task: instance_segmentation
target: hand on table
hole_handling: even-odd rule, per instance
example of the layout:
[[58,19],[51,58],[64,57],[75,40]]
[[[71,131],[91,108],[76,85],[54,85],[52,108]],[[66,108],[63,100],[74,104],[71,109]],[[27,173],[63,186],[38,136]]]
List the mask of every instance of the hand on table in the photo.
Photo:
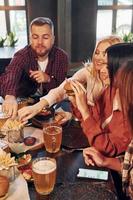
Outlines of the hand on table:
[[85,148],[83,151],[83,156],[85,160],[85,163],[88,165],[93,165],[91,166],[97,165],[99,167],[104,167],[104,163],[106,159],[107,158],[103,155],[93,147],[87,147],[89,148]]
[[15,119],[17,115],[18,106],[17,101],[15,97],[16,96],[8,95],[5,97],[5,99],[2,105],[2,111],[6,113],[7,115],[13,119]]
[[42,71],[36,70],[38,71],[34,71],[30,70],[30,77],[36,80],[37,83],[45,83],[49,82],[50,78],[49,75]]

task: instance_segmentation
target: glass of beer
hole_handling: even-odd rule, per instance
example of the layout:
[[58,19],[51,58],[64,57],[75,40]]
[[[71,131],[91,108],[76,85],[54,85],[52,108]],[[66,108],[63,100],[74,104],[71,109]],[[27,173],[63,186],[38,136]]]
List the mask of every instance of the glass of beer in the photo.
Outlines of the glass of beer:
[[32,170],[34,182],[35,187],[37,192],[42,195],[47,195],[53,191],[56,179],[56,160],[53,158],[45,157],[41,157],[36,159],[32,162]]
[[62,140],[62,127],[57,125],[51,125],[44,127],[43,132],[44,130],[44,144],[47,152],[51,153],[55,153],[59,151],[60,149],[61,144]]

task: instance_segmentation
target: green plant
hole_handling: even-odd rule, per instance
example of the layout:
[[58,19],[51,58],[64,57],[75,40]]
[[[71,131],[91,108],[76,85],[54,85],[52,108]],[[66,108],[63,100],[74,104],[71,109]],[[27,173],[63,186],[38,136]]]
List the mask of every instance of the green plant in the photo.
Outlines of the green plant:
[[123,41],[126,42],[133,42],[133,33],[131,32],[127,33],[129,34],[124,34],[122,37]]
[[13,47],[14,47],[18,40],[18,38],[16,38],[16,34],[14,32],[10,32],[7,36],[7,45]]
[[5,43],[6,38],[2,38],[0,35],[0,47],[3,47],[4,45],[4,41]]

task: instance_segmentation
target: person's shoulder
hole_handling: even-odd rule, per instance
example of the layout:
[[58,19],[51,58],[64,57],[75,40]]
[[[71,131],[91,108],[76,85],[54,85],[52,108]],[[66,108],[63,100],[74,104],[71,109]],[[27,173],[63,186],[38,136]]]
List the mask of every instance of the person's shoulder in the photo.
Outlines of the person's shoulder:
[[30,45],[26,45],[26,46],[20,49],[14,54],[15,56],[28,54],[28,53],[32,51],[31,46]]
[[66,51],[61,48],[57,46],[53,46],[52,50],[50,51],[52,51],[56,54],[63,55],[67,56],[68,55]]

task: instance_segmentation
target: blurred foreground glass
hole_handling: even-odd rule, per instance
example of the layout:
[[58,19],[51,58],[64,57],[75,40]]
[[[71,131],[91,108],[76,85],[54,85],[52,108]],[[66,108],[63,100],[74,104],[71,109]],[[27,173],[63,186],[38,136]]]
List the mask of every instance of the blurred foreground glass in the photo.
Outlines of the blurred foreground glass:
[[32,162],[32,170],[34,182],[35,187],[37,192],[42,195],[47,195],[53,191],[56,179],[56,160],[53,158],[45,157],[41,157],[36,159]]
[[14,181],[16,177],[15,178],[15,173],[16,169],[15,166],[12,166],[6,169],[0,169],[0,175],[5,176],[10,180],[8,181]]
[[51,153],[55,153],[59,151],[60,149],[61,144],[62,140],[62,128],[63,127],[54,125],[50,125],[48,126],[43,128],[44,134],[44,144],[47,152]]

